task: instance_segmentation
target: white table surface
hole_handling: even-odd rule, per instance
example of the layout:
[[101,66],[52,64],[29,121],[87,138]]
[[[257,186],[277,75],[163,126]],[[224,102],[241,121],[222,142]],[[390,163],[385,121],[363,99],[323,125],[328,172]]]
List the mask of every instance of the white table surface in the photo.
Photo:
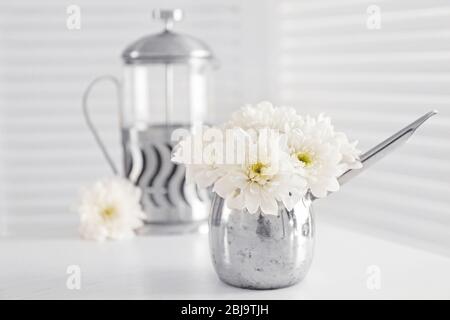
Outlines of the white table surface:
[[[316,232],[317,239],[315,257],[310,272],[300,284],[285,289],[262,291],[243,290],[225,285],[218,280],[209,259],[207,234],[196,234],[177,236],[146,236],[124,241],[99,243],[81,240],[77,233],[77,217],[66,214],[61,215],[8,217],[7,235],[0,237],[0,298],[17,299],[79,299],[294,299],[313,299],[346,298],[369,299],[410,298],[450,298],[450,258],[379,239],[317,220]],[[81,290],[70,290],[66,287],[67,269],[71,265],[78,265],[81,269]],[[367,268],[375,264],[380,270],[380,290],[370,290],[367,285]]]

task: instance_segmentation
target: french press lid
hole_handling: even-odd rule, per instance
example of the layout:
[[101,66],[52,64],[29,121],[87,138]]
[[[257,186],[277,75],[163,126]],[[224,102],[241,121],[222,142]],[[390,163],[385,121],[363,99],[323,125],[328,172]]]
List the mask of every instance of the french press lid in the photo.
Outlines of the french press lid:
[[202,59],[205,60],[213,60],[214,56],[209,47],[203,42],[193,37],[172,31],[174,23],[183,19],[183,11],[180,9],[173,10],[157,10],[153,11],[153,18],[164,21],[165,28],[161,33],[146,36],[138,40],[126,48],[122,55],[125,64],[148,64],[163,63],[167,64],[174,63],[188,63],[194,60]]

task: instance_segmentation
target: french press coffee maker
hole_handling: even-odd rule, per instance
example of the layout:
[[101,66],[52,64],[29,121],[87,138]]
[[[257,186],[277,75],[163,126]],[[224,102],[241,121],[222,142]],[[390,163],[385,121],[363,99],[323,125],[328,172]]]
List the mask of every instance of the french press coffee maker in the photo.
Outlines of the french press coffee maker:
[[173,131],[181,128],[189,129],[192,125],[204,123],[211,103],[211,71],[215,61],[213,53],[206,44],[196,38],[173,31],[174,22],[182,20],[183,12],[178,9],[173,10],[155,10],[152,17],[164,21],[164,30],[159,33],[146,36],[129,45],[123,52],[124,73],[122,82],[111,76],[105,76],[95,79],[86,89],[83,99],[83,110],[88,125],[113,171],[117,174],[118,170],[101,140],[90,118],[87,103],[92,88],[100,81],[111,81],[117,86],[120,109],[119,115],[123,150],[123,172],[127,178],[142,189],[142,204],[147,216],[145,227],[141,231],[169,233],[188,232],[198,230],[207,219],[210,203],[208,192],[185,182],[185,167],[171,163],[172,146],[176,143],[170,139]]

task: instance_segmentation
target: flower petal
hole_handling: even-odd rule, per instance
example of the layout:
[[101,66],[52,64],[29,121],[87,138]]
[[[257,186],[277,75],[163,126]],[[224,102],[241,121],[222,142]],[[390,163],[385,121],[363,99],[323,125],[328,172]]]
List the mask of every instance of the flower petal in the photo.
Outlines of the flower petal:
[[229,196],[228,195],[235,191],[236,187],[233,183],[232,179],[227,175],[222,177],[216,181],[213,187],[213,192],[215,192],[220,196],[225,199]]
[[278,215],[278,204],[275,198],[272,196],[268,194],[265,194],[265,195],[261,197],[261,209],[264,214],[273,215]]
[[253,214],[257,212],[261,204],[261,198],[259,192],[254,192],[256,191],[250,192],[247,189],[247,192],[245,192],[245,205],[248,211]]
[[234,193],[229,195],[226,199],[227,206],[231,209],[242,210],[244,207],[245,206],[244,195],[241,189],[237,189]]

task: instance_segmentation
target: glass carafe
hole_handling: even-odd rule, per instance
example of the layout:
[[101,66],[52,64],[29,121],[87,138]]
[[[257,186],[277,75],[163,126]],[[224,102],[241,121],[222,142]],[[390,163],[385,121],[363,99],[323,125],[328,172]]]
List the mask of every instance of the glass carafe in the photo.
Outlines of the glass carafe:
[[[186,184],[184,167],[171,162],[172,148],[176,142],[172,138],[174,131],[178,129],[189,129],[193,126],[205,123],[212,104],[211,87],[211,71],[215,61],[212,53],[206,44],[195,38],[172,31],[174,21],[181,21],[182,13],[179,9],[154,11],[154,17],[164,21],[165,27],[162,32],[139,39],[126,48],[122,55],[124,66],[123,81],[110,77],[102,77],[95,80],[88,88],[85,95],[85,107],[88,124],[91,124],[86,106],[87,98],[94,84],[105,79],[113,81],[119,87],[121,133],[123,149],[123,175],[142,189],[142,204],[147,215],[146,227],[141,232],[185,232],[197,230],[206,222],[210,205],[209,191],[200,189],[194,185]],[[94,135],[112,167],[116,171],[114,164],[92,125]]]

